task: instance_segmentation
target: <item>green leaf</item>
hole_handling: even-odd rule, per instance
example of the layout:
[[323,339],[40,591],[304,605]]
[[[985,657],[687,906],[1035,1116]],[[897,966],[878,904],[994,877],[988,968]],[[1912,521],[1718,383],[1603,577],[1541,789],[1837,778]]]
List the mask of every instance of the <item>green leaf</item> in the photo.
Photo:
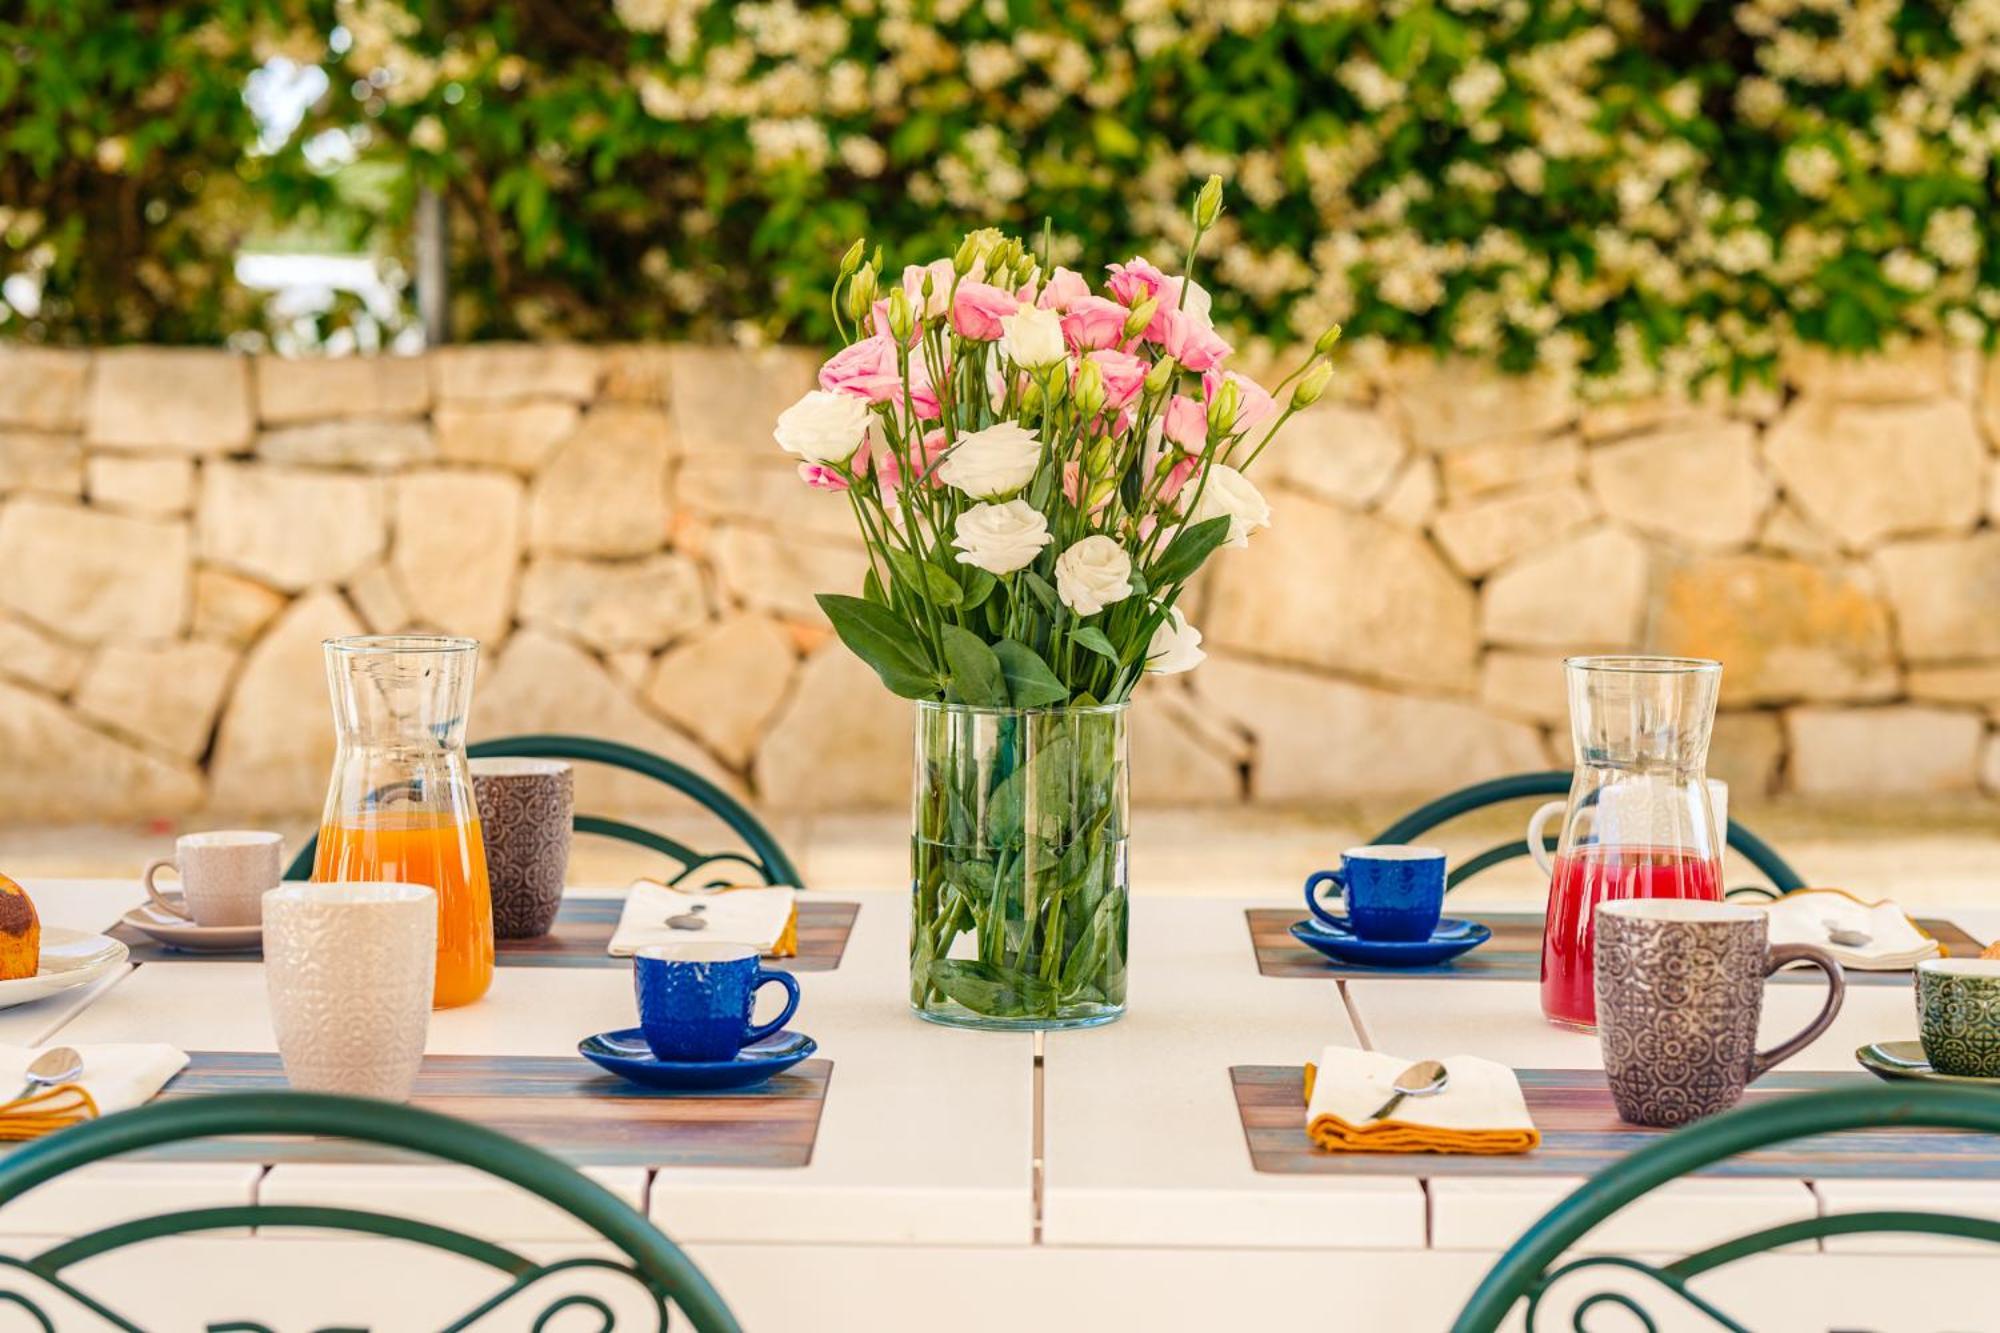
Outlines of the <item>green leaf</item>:
[[1111,646],[1111,641],[1102,630],[1093,625],[1080,625],[1071,631],[1069,636],[1079,648],[1085,648],[1101,657],[1109,658],[1115,663],[1118,659],[1118,650]]
[[1007,707],[1009,700],[1008,686],[997,653],[970,631],[958,626],[948,626],[943,629],[942,640],[947,663],[950,669],[948,697],[954,701],[984,707]]
[[907,551],[891,548],[886,554],[895,578],[912,597],[922,596],[935,605],[956,607],[962,603],[964,594],[958,582],[947,572],[919,559]]
[[950,998],[976,1013],[991,1017],[1020,1017],[1047,1011],[1053,1007],[1055,989],[1048,982],[1020,970],[971,960],[946,959],[932,963],[930,982]]
[[1064,702],[1068,697],[1068,690],[1038,654],[1028,647],[1011,639],[1002,639],[992,646],[1004,672],[1010,703],[1017,708],[1033,708]]
[[1045,610],[1052,615],[1056,614],[1059,603],[1055,589],[1040,575],[1029,569],[1024,569],[1017,575]]
[[1151,584],[1155,588],[1170,586],[1189,578],[1227,538],[1231,521],[1228,516],[1220,516],[1182,528],[1146,573]]
[[963,605],[968,611],[984,604],[998,586],[998,580],[990,573],[975,566],[963,566],[962,574],[964,590]]
[[863,588],[864,599],[874,604],[886,607],[889,605],[889,599],[882,586],[875,567],[872,562],[864,577]]
[[816,599],[844,644],[874,670],[887,688],[903,698],[932,699],[938,697],[943,682],[910,627],[886,608],[866,599],[822,593]]

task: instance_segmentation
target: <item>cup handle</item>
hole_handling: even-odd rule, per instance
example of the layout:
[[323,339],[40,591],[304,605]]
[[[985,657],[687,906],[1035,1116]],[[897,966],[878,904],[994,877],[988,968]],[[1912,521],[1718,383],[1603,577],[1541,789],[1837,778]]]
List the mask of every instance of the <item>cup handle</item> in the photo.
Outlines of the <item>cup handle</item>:
[[789,994],[784,1009],[776,1019],[761,1025],[752,1025],[747,1032],[745,1045],[763,1039],[782,1029],[795,1013],[802,997],[798,980],[789,972],[764,968],[760,966],[753,987],[753,1007],[755,993],[767,984],[774,982],[781,984]]
[[1349,925],[1345,918],[1332,912],[1322,905],[1318,897],[1319,887],[1324,883],[1330,883],[1345,893],[1345,882],[1340,870],[1320,870],[1307,877],[1304,887],[1305,899],[1310,912],[1322,922],[1339,929],[1346,929]]
[[177,862],[171,858],[162,858],[149,863],[142,874],[142,883],[152,904],[161,911],[178,919],[191,921],[192,917],[183,906],[177,906],[162,893],[155,883],[155,874],[164,869],[178,871]]
[[1806,961],[1821,969],[1827,977],[1829,988],[1827,1000],[1821,1011],[1803,1030],[1770,1051],[1756,1053],[1752,1059],[1748,1078],[1753,1081],[1799,1051],[1826,1031],[1842,1007],[1845,991],[1845,978],[1840,964],[1824,950],[1809,945],[1783,944],[1769,948],[1765,970],[1766,978],[1792,962]]
[[1553,875],[1554,867],[1545,844],[1545,826],[1549,819],[1560,816],[1566,807],[1563,801],[1550,801],[1537,808],[1527,821],[1526,844],[1531,857],[1545,875]]

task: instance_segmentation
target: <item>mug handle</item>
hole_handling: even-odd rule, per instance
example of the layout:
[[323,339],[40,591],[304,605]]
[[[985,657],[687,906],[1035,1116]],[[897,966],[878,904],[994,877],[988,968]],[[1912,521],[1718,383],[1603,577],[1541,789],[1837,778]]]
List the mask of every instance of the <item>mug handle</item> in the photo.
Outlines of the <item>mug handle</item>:
[[1799,1051],[1826,1031],[1841,1009],[1845,991],[1845,978],[1840,964],[1824,950],[1813,946],[1783,943],[1769,948],[1764,975],[1768,977],[1784,966],[1797,961],[1809,962],[1824,972],[1829,984],[1828,998],[1820,1013],[1800,1032],[1771,1050],[1757,1053],[1752,1058],[1748,1078],[1753,1081]]
[[764,985],[774,982],[781,984],[789,994],[786,1004],[778,1018],[764,1024],[751,1026],[746,1035],[745,1045],[769,1036],[782,1029],[795,1013],[802,997],[798,980],[788,971],[766,969],[760,966],[752,988],[754,1008],[754,996]]
[[1545,844],[1545,826],[1549,819],[1560,816],[1566,808],[1564,801],[1550,801],[1537,808],[1529,818],[1526,833],[1526,844],[1530,855],[1543,873],[1553,876],[1554,868]]
[[142,874],[142,883],[152,904],[165,914],[187,922],[193,919],[184,907],[185,897],[182,906],[175,906],[155,885],[155,875],[163,869],[178,870],[177,862],[171,858],[162,858],[149,863]]
[[1344,893],[1346,886],[1342,872],[1338,870],[1320,870],[1307,877],[1304,886],[1305,900],[1310,912],[1322,922],[1339,929],[1345,929],[1349,927],[1346,918],[1335,914],[1322,905],[1318,897],[1319,887],[1324,883],[1331,883]]

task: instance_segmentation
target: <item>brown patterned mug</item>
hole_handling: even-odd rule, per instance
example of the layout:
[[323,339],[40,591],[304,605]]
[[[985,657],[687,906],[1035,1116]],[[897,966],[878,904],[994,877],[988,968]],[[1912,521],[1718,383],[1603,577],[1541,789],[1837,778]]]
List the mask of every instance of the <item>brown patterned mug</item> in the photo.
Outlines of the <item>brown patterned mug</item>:
[[548,933],[557,915],[567,873],[574,808],[573,770],[564,761],[501,757],[471,759],[469,766],[481,822],[491,888],[495,937],[503,939],[537,938]]
[[[1728,903],[1658,899],[1630,899],[1602,903],[1597,910],[1595,955],[1598,1031],[1606,1074],[1619,1114],[1627,1123],[1674,1127],[1729,1108],[1741,1098],[1746,1084],[1805,1047],[1829,1027],[1844,1000],[1844,976],[1838,963],[1821,949],[1800,945],[1768,945],[1768,917],[1761,911]],[[1756,1042],[1766,978],[1782,967],[1803,960],[1825,971],[1830,990],[1823,1009],[1801,1032],[1766,1053],[1757,1051]]]

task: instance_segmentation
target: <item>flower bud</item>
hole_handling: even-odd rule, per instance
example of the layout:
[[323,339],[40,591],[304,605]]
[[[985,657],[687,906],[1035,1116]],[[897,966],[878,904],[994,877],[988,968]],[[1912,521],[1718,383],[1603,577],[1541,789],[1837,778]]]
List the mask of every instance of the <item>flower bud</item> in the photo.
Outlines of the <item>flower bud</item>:
[[1157,397],[1165,394],[1172,384],[1176,369],[1175,363],[1171,359],[1163,358],[1153,364],[1147,373],[1144,384],[1144,391],[1148,396]]
[[872,263],[863,265],[849,283],[847,295],[847,314],[857,323],[867,323],[878,294],[878,285],[875,268]]
[[1043,394],[1040,382],[1034,378],[1029,378],[1022,394],[1020,414],[1023,419],[1036,417],[1042,411]]
[[982,238],[976,231],[965,236],[953,259],[953,267],[956,274],[962,277],[970,273],[980,256]]
[[1317,340],[1314,346],[1315,354],[1319,356],[1329,356],[1342,337],[1343,330],[1340,324],[1336,323],[1330,326]]
[[1081,415],[1087,419],[1095,418],[1104,408],[1106,392],[1102,369],[1097,362],[1085,358],[1078,367],[1073,392],[1074,399]]
[[892,336],[900,343],[908,343],[914,326],[914,316],[906,291],[899,285],[891,290],[889,297],[889,323]]
[[1129,339],[1139,336],[1150,324],[1159,307],[1158,298],[1148,298],[1132,308],[1123,328],[1123,338]]
[[857,238],[846,251],[840,263],[839,277],[843,278],[853,273],[860,267],[865,246],[865,239]]
[[1205,230],[1213,226],[1221,212],[1223,200],[1223,186],[1220,174],[1211,174],[1198,194],[1193,209],[1193,218],[1197,228]]
[[1320,399],[1331,380],[1333,369],[1330,363],[1319,360],[1305,375],[1293,391],[1292,404],[1295,409],[1304,409]]
[[1207,418],[1212,436],[1227,436],[1237,417],[1240,405],[1240,391],[1234,381],[1225,381],[1210,401],[1207,410]]

